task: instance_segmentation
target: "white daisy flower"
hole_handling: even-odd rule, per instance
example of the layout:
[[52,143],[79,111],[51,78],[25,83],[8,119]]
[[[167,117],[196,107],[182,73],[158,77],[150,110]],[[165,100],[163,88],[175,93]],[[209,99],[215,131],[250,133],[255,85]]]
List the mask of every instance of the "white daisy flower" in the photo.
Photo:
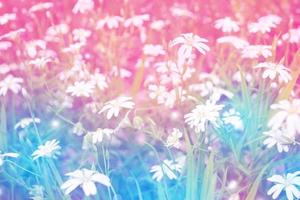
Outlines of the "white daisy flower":
[[38,48],[43,49],[41,50],[45,50],[46,48],[46,42],[43,40],[34,40],[27,42],[25,45],[26,51],[29,57],[32,58],[36,57],[36,56],[38,53]]
[[297,188],[297,186],[300,186],[300,179],[299,174],[300,176],[300,171],[297,171],[293,173],[289,173],[285,176],[278,175],[274,175],[266,180],[273,182],[276,184],[270,188],[267,193],[268,195],[272,195],[273,200],[274,199],[277,199],[282,191],[285,190],[285,193],[288,200],[291,200],[300,198],[300,192]]
[[[234,73],[232,77],[232,80],[237,82],[240,83],[242,82],[242,78],[241,73],[242,72],[238,71]],[[253,79],[253,77],[251,73],[245,72],[243,75],[243,77],[247,83],[251,83]]]
[[73,13],[75,14],[79,13],[83,14],[87,12],[88,11],[89,11],[93,10],[94,6],[94,1],[92,0],[78,0],[74,6],[72,10]]
[[62,23],[60,24],[53,25],[48,28],[46,32],[46,38],[47,36],[49,37],[53,37],[61,35],[63,35],[69,32],[69,28],[68,24]]
[[232,45],[237,49],[242,49],[248,46],[249,44],[249,42],[245,40],[235,36],[223,36],[225,37],[221,37],[217,39],[217,43],[224,44],[222,43],[227,43]]
[[168,22],[163,20],[156,20],[152,21],[150,25],[151,29],[153,29],[157,31],[159,31],[163,29],[164,27],[168,25]]
[[113,66],[111,72],[112,76],[124,78],[128,78],[132,76],[132,72],[124,68],[118,68],[117,66]]
[[248,29],[250,33],[254,33],[261,32],[263,34],[271,31],[271,29],[276,27],[281,21],[281,18],[279,16],[273,15],[267,15],[269,16],[265,16],[258,19],[258,22],[252,23],[251,22],[248,26]]
[[99,128],[94,132],[89,132],[92,136],[92,140],[93,144],[100,143],[101,143],[105,135],[106,136],[110,136],[115,132],[113,131],[115,130],[106,128],[104,129]]
[[146,44],[143,48],[143,52],[144,54],[149,56],[153,56],[156,57],[154,56],[164,55],[166,54],[165,50],[164,50],[162,45],[156,45],[150,44]]
[[25,118],[21,119],[18,123],[15,124],[14,129],[23,128],[23,129],[29,126],[30,124],[35,123],[40,123],[41,121],[40,119],[35,117],[36,118]]
[[85,30],[87,29],[78,28],[80,29],[74,29],[72,32],[73,36],[73,40],[76,41],[78,41],[84,43],[88,40],[86,39],[92,35],[90,34],[92,34],[90,30]]
[[237,22],[232,20],[230,17],[224,17],[226,18],[222,18],[215,21],[215,28],[218,29],[222,30],[222,32],[228,33],[232,32],[236,32],[240,29]]
[[86,196],[95,195],[97,194],[97,189],[95,183],[100,183],[110,188],[111,184],[109,177],[94,170],[90,170],[85,168],[82,169],[73,171],[65,175],[71,177],[65,182],[61,185],[61,189],[65,191],[63,192],[67,195],[69,194],[79,186],[82,188]]
[[4,15],[0,16],[0,25],[4,25],[8,23],[10,21],[16,20],[16,16],[17,17],[15,13],[5,13]]
[[51,62],[51,59],[48,57],[39,57],[41,58],[37,58],[33,60],[31,60],[30,59],[29,64],[34,66],[35,67],[40,69],[45,67],[47,63]]
[[215,102],[219,101],[222,96],[225,96],[230,99],[235,95],[233,93],[220,87],[216,86],[215,86],[213,82],[209,80],[205,81],[203,82],[205,83],[191,85],[190,90],[194,90],[201,93],[199,94],[203,97],[209,96],[209,100],[213,102]]
[[142,27],[144,22],[149,20],[150,18],[149,14],[143,14],[141,15],[136,15],[132,17],[125,20],[124,25],[126,27],[134,26],[138,28]]
[[176,4],[174,4],[170,9],[172,15],[176,17],[183,17],[194,18],[195,16],[193,12],[192,12],[182,5]]
[[165,144],[167,147],[171,147],[180,148],[181,142],[180,144],[180,140],[183,136],[183,133],[178,129],[177,128],[173,128],[172,132],[171,133],[167,138],[166,144]]
[[69,86],[66,91],[67,93],[71,93],[72,96],[81,97],[90,97],[91,93],[93,93],[93,90],[95,86],[92,82],[76,81],[74,84],[74,85]]
[[231,109],[223,113],[222,117],[222,121],[223,120],[225,124],[230,124],[237,130],[243,130],[244,128],[243,122],[240,117],[240,113],[235,110],[236,109],[231,108]]
[[272,117],[268,123],[269,124],[267,125],[273,129],[277,129],[281,127],[282,125],[286,125],[286,128],[289,135],[295,135],[297,132],[300,133],[300,99],[294,99],[292,100],[283,100],[271,105],[271,109],[272,109],[278,112]]
[[300,27],[299,27],[295,29],[291,29],[286,33],[282,35],[282,39],[288,41],[289,43],[293,43],[298,44],[300,43]]
[[181,173],[183,166],[177,162],[174,162],[170,160],[164,160],[161,165],[155,165],[151,167],[150,172],[154,174],[153,175],[152,178],[158,182],[160,182],[164,176],[165,174],[170,180],[177,179],[176,171],[177,173]]
[[182,34],[182,35],[174,39],[174,40],[170,42],[170,46],[172,47],[176,45],[181,45],[179,48],[178,52],[178,56],[183,58],[187,58],[191,57],[193,48],[195,48],[201,53],[204,55],[205,55],[208,50],[209,52],[209,48],[205,43],[209,42],[207,41],[209,40],[200,37],[197,35],[192,34],[194,33],[185,33],[187,34]]
[[265,58],[271,57],[272,55],[272,47],[268,45],[251,45],[244,47],[241,53],[242,53],[242,58],[251,58],[251,59],[255,58],[259,58],[259,56],[263,56]]
[[152,99],[157,99],[157,103],[159,104],[163,104],[165,102],[165,98],[167,97],[166,93],[167,94],[166,88],[164,87],[165,86],[152,84],[148,86],[149,93],[149,97]]
[[215,125],[216,126],[217,125],[216,123],[219,118],[220,113],[218,112],[221,111],[223,109],[224,105],[217,105],[213,102],[209,102],[209,101],[204,104],[197,105],[195,109],[194,109],[189,113],[184,116],[185,120],[185,121],[191,128],[195,128],[195,131],[198,132],[204,132],[206,128],[207,123],[209,122]]
[[73,127],[72,129],[72,133],[78,135],[78,136],[82,136],[85,132],[85,130],[81,122],[77,122]]
[[14,76],[9,74],[9,75],[5,77],[1,82],[0,80],[0,96],[5,96],[9,90],[16,94],[22,89],[21,84],[22,82],[23,84],[23,79],[18,77],[14,77]]
[[274,80],[276,77],[277,76],[286,83],[290,81],[292,78],[290,74],[290,69],[286,67],[282,64],[280,64],[269,62],[262,62],[264,63],[260,63],[257,65],[253,67],[256,68],[263,68],[264,70],[262,77],[262,78],[267,79],[265,78],[269,78],[272,80]]
[[47,157],[51,158],[51,157],[55,158],[56,156],[56,155],[60,154],[59,150],[62,148],[59,145],[59,140],[58,142],[55,138],[54,140],[48,141],[46,141],[46,143],[42,145],[39,145],[38,149],[32,153],[33,159],[34,160],[35,160],[41,157]]
[[106,102],[104,106],[100,111],[99,113],[101,113],[107,111],[107,116],[106,114],[107,119],[111,119],[114,115],[114,117],[118,117],[119,113],[121,110],[122,109],[132,109],[134,106],[135,105],[133,101],[132,103],[132,98],[130,97],[120,96],[122,97],[119,97],[110,101]]
[[3,160],[7,157],[16,158],[20,155],[17,153],[4,153],[2,154],[0,150],[0,167],[3,165],[5,160]]
[[115,29],[119,27],[119,24],[123,22],[125,20],[122,17],[118,16],[106,16],[105,18],[98,21],[96,27],[96,29],[101,29],[105,26],[107,26],[108,29]]
[[[79,52],[81,48],[85,45],[83,42],[76,42],[72,44],[71,44],[67,47],[62,49],[62,52],[69,53],[74,53]],[[77,58],[74,62],[76,62],[74,63],[78,62],[78,60]]]
[[276,145],[278,152],[281,153],[284,151],[284,152],[288,152],[289,148],[289,146],[288,145],[293,143],[294,141],[294,137],[289,135],[285,133],[287,132],[280,129],[273,130],[275,129],[268,131],[262,133],[267,136],[269,136],[264,140],[263,144],[267,146],[267,148],[271,148]]
[[278,16],[273,14],[269,14],[269,15],[264,16],[260,18],[259,17],[259,21],[270,24],[272,24],[273,27],[276,27],[282,20],[282,18]]
[[91,79],[91,83],[93,83],[97,88],[98,86],[99,90],[103,90],[107,88],[108,88],[107,78],[105,77],[106,76],[100,73],[94,73],[96,74],[92,74],[91,78],[89,79]]

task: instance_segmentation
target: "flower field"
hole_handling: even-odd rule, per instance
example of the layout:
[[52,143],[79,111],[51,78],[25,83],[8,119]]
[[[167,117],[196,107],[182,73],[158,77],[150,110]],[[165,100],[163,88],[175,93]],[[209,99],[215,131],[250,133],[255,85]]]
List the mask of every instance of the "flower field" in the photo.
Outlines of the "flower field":
[[26,0],[0,0],[0,200],[211,200],[300,200],[300,3],[296,0],[196,0],[66,0],[56,1]]

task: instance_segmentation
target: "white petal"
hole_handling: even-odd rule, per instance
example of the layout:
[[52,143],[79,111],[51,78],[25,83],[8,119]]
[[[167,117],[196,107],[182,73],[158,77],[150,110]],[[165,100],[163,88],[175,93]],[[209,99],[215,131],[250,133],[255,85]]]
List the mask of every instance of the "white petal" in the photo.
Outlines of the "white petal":
[[279,184],[275,185],[271,188],[270,189],[267,193],[269,195],[273,194],[272,197],[274,199],[275,199],[279,196],[281,192],[284,187],[282,184]]
[[97,189],[94,183],[90,181],[89,182],[85,182],[82,184],[82,188],[86,196],[95,195],[97,193]]
[[293,199],[293,194],[291,190],[287,188],[285,189],[286,191],[286,195],[288,200],[293,200],[294,198]]
[[105,175],[100,173],[97,173],[93,175],[91,179],[93,181],[98,182],[108,187],[112,186],[111,185],[111,183],[109,177]]
[[66,181],[62,186],[61,184],[61,189],[64,190],[65,190],[65,194],[67,195],[73,191],[75,189],[81,184],[81,181],[77,179],[73,179]]
[[299,198],[300,196],[300,191],[293,185],[291,185],[287,187],[286,190],[288,190],[297,198]]
[[267,180],[272,182],[284,184],[285,183],[285,179],[280,175],[273,175],[273,176],[267,179]]

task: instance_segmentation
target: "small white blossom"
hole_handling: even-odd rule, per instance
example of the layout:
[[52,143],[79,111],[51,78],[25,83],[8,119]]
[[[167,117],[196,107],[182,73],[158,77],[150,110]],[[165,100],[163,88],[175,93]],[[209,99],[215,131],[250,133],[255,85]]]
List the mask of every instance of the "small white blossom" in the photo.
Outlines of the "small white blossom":
[[26,51],[30,58],[34,58],[38,53],[38,48],[43,49],[41,50],[45,50],[46,48],[46,42],[43,40],[32,40],[34,41],[30,41],[26,43],[25,48],[26,46]]
[[144,22],[149,20],[150,18],[149,14],[143,14],[141,15],[136,15],[132,17],[125,20],[124,25],[126,27],[134,26],[138,28],[142,27]]
[[106,76],[100,73],[94,73],[91,77],[91,83],[92,83],[101,90],[103,90],[107,88],[108,88],[108,84],[106,78],[107,80]]
[[150,26],[151,28],[158,31],[162,30],[168,23],[166,21],[162,20],[156,20],[154,21],[150,24]]
[[230,124],[237,130],[243,130],[244,127],[243,122],[240,117],[240,113],[235,110],[233,108],[223,113],[222,117],[222,121],[223,120],[225,124]]
[[72,129],[72,133],[78,135],[78,136],[82,136],[85,132],[85,130],[81,122],[77,122],[73,127]]
[[184,17],[193,18],[195,17],[194,13],[189,10],[185,7],[181,5],[175,4],[170,8],[170,10],[172,15],[176,17]]
[[196,85],[191,85],[190,89],[193,90],[199,91],[201,96],[204,97],[209,96],[209,100],[212,102],[216,102],[219,101],[222,96],[225,96],[230,99],[233,97],[233,93],[218,86],[215,86],[213,82],[211,81],[206,81],[203,83],[199,84],[198,83],[196,89],[195,87]]
[[132,103],[132,98],[130,97],[126,97],[123,96],[119,97],[110,101],[106,102],[104,106],[99,113],[101,113],[107,111],[107,116],[106,114],[107,119],[111,119],[114,115],[114,117],[118,117],[119,113],[121,110],[122,109],[132,109],[134,106],[135,105],[133,101]]
[[101,143],[105,135],[106,136],[111,136],[114,132],[114,130],[113,129],[109,129],[105,128],[105,129],[98,128],[95,132],[89,132],[92,136],[92,140],[93,144],[100,143]]
[[267,148],[271,148],[276,145],[278,152],[280,153],[284,151],[284,152],[288,152],[289,148],[288,145],[293,143],[294,139],[293,136],[289,136],[286,131],[285,131],[281,129],[275,129],[268,131],[262,133],[267,136],[269,136],[264,140],[263,144],[267,146]]
[[152,99],[157,99],[157,103],[159,104],[163,104],[165,101],[166,96],[167,92],[165,87],[161,85],[158,85],[152,84],[148,86],[149,93],[149,97]]
[[215,28],[218,29],[222,30],[222,32],[229,33],[231,32],[235,32],[239,31],[239,27],[237,22],[232,20],[230,17],[224,17],[226,18],[222,18],[215,21]]
[[289,43],[293,43],[298,44],[300,43],[300,27],[299,27],[295,29],[290,29],[287,33],[283,34],[282,37],[283,40],[287,40]]
[[61,40],[60,36],[65,34],[69,32],[69,26],[67,24],[63,23],[59,24],[53,25],[48,28],[46,32],[46,35],[45,40],[48,41],[57,41],[57,42]]
[[74,83],[74,85],[68,87],[66,91],[67,93],[71,93],[72,96],[80,97],[84,96],[85,97],[90,97],[91,93],[93,93],[93,90],[95,86],[92,82],[91,82],[78,81]]
[[132,72],[126,69],[122,68],[118,68],[117,66],[113,66],[111,72],[112,75],[118,77],[124,78],[128,78],[132,76]]
[[87,38],[91,36],[91,31],[89,30],[84,29],[80,28],[78,29],[74,29],[72,32],[73,36],[73,40],[76,41],[78,41],[84,43],[86,42]]
[[9,74],[9,75],[5,77],[1,82],[0,80],[0,96],[5,96],[9,90],[16,94],[20,91],[22,87],[21,88],[21,83],[23,83],[23,79],[22,78],[14,77],[14,76]]
[[153,175],[152,178],[158,182],[160,182],[164,176],[165,174],[170,180],[177,179],[176,171],[177,173],[181,173],[182,169],[183,166],[180,163],[171,161],[172,160],[164,160],[161,165],[155,165],[151,167],[150,172],[154,174]]
[[289,135],[295,135],[297,132],[300,133],[300,99],[294,99],[292,100],[283,100],[275,104],[271,104],[271,109],[277,111],[275,115],[272,117],[268,123],[268,126],[272,128],[273,129],[277,129],[286,124],[286,128]]
[[86,196],[96,195],[97,193],[97,189],[95,183],[100,183],[110,188],[111,184],[109,177],[94,170],[90,170],[85,168],[82,169],[73,171],[65,175],[71,177],[65,182],[61,185],[61,189],[65,191],[63,192],[67,195],[69,194],[79,186],[82,188]]
[[16,20],[16,14],[14,13],[5,13],[4,15],[0,16],[0,25],[4,25],[8,23],[10,21]]
[[146,55],[150,56],[154,56],[165,55],[166,53],[162,46],[160,45],[146,44],[143,48],[143,53]]
[[257,65],[253,67],[256,68],[263,68],[264,70],[262,77],[265,78],[263,79],[269,78],[272,80],[274,80],[276,77],[277,76],[281,79],[286,83],[290,81],[292,78],[290,74],[290,69],[286,68],[283,64],[280,64],[268,62],[262,62],[264,63],[260,63]]
[[42,121],[38,118],[25,118],[21,119],[18,123],[15,124],[14,128],[17,129],[20,127],[21,128],[25,128],[29,126],[30,124],[35,123],[39,123]]
[[55,138],[54,140],[46,141],[45,144],[40,145],[37,150],[32,153],[33,159],[34,160],[35,160],[41,157],[47,157],[51,158],[51,157],[55,158],[56,156],[56,155],[60,154],[59,150],[62,148],[59,145],[59,140],[58,142]]
[[217,43],[224,44],[222,43],[227,43],[232,45],[237,49],[242,49],[248,46],[249,44],[249,42],[245,40],[235,36],[223,36],[225,37],[221,37],[217,39]]
[[209,122],[215,125],[217,125],[216,123],[219,118],[220,113],[218,112],[223,109],[224,105],[216,105],[215,103],[211,102],[206,102],[206,104],[203,104],[197,105],[195,109],[194,109],[189,113],[184,116],[185,120],[185,121],[191,128],[195,128],[195,131],[198,132],[204,132],[206,128],[207,123]]
[[[232,80],[237,82],[240,83],[242,82],[242,78],[241,73],[242,72],[238,71],[234,73],[232,77]],[[254,79],[253,78],[252,74],[251,74],[247,72],[246,71],[243,75],[243,77],[247,83],[252,83],[250,82]]]
[[180,140],[183,136],[183,134],[179,129],[175,128],[174,127],[171,133],[167,138],[166,145],[167,147],[171,147],[180,148]]
[[118,16],[106,16],[105,18],[98,21],[96,27],[96,29],[101,29],[106,26],[107,26],[108,29],[115,29],[119,27],[119,24],[123,22],[125,20],[122,17]]
[[94,1],[92,0],[78,0],[74,6],[72,10],[73,13],[75,14],[80,13],[82,14],[87,12],[88,11],[92,10],[94,7]]
[[299,174],[300,176],[300,171],[297,171],[293,173],[286,173],[288,174],[284,176],[278,175],[274,175],[266,180],[273,182],[276,184],[270,188],[267,193],[268,195],[272,195],[273,200],[274,199],[277,199],[282,191],[285,190],[285,193],[288,200],[292,200],[300,198],[300,193],[299,189],[296,188],[299,186],[300,186],[300,179]]
[[267,15],[269,16],[265,16],[258,19],[258,22],[252,23],[251,22],[248,26],[248,29],[250,33],[255,33],[259,32],[263,34],[271,31],[271,29],[276,27],[281,21],[281,18],[279,16],[273,15]]
[[31,60],[30,59],[29,64],[34,66],[35,67],[40,69],[45,67],[47,63],[51,62],[51,59],[48,57],[39,57],[41,58],[37,58],[33,60]]
[[268,45],[251,45],[244,47],[241,53],[242,53],[242,58],[251,58],[251,59],[255,58],[259,58],[259,56],[263,56],[265,58],[271,57],[272,55],[272,47]]
[[192,55],[192,51],[194,47],[195,48],[201,53],[205,55],[208,50],[209,52],[209,48],[205,43],[209,42],[207,41],[209,40],[200,37],[197,35],[192,34],[194,33],[185,33],[187,34],[182,34],[182,35],[176,38],[172,41],[170,42],[170,46],[172,47],[176,45],[182,45],[179,47],[178,54],[179,57],[188,58]]
[[[74,53],[79,52],[81,48],[86,44],[82,42],[77,42],[72,44],[71,44],[67,47],[62,49],[62,52],[69,53]],[[76,60],[73,62],[77,62]]]

